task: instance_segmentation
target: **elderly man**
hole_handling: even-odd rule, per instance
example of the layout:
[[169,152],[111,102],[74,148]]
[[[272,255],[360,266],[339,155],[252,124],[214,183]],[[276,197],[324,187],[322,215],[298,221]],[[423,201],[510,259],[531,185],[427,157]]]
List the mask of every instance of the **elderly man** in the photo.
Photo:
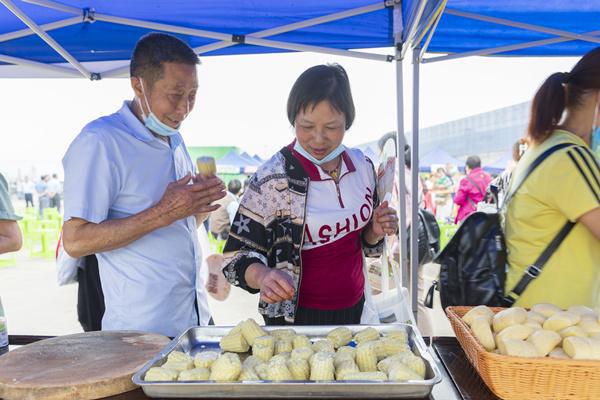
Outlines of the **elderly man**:
[[131,84],[136,100],[125,102],[118,112],[90,122],[71,144],[63,160],[65,175],[64,189],[65,205],[64,246],[67,253],[77,258],[91,254],[97,255],[106,309],[102,321],[102,330],[134,329],[174,336],[191,326],[208,324],[210,319],[205,293],[196,298],[196,276],[202,259],[196,233],[197,224],[218,207],[210,203],[225,196],[224,185],[218,178],[195,175],[195,168],[178,129],[193,108],[198,87],[196,69],[198,57],[186,43],[171,35],[152,33],[140,39],[134,50],[130,66]]
[[0,174],[0,254],[18,251],[22,245],[22,239],[21,232],[17,223],[20,218],[15,213],[10,198],[8,190],[8,185],[6,180],[2,174]]

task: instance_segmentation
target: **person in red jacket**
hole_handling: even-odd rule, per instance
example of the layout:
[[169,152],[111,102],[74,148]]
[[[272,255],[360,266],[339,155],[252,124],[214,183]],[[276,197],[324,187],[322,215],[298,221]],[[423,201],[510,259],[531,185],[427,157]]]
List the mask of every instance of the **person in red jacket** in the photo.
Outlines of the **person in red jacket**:
[[481,159],[477,156],[469,156],[466,161],[466,169],[467,176],[460,181],[459,186],[454,199],[454,203],[459,207],[455,221],[456,225],[461,222],[471,214],[477,210],[477,204],[484,199],[487,187],[493,178],[481,169]]

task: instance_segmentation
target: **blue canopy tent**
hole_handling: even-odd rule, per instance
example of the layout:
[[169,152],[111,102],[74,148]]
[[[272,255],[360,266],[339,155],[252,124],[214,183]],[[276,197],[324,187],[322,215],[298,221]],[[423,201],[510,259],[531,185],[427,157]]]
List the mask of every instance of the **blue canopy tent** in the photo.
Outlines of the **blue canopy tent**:
[[220,173],[245,173],[249,168],[249,166],[251,170],[252,168],[257,169],[253,161],[252,164],[249,160],[236,153],[235,151],[231,151],[222,157],[216,160],[217,170]]
[[445,167],[448,164],[452,164],[460,169],[464,169],[464,162],[457,159],[453,157],[448,153],[441,149],[437,148],[423,156],[419,161],[419,172],[431,172],[431,167],[434,165],[441,165]]
[[503,172],[507,167],[512,160],[513,162],[512,152],[507,152],[498,159],[491,163],[484,166],[483,170],[491,174],[499,174]]
[[244,152],[239,155],[243,158],[246,159],[249,164],[247,165],[258,166],[262,164],[262,162],[260,161],[258,161],[251,156],[246,152]]
[[[173,33],[189,43],[198,54],[215,55],[294,51],[307,51],[347,56],[393,63],[396,76],[398,149],[404,149],[403,61],[408,50],[412,49],[413,71],[413,94],[412,161],[418,165],[419,101],[419,70],[421,64],[476,55],[531,56],[555,56],[580,55],[600,44],[600,0],[574,1],[542,0],[332,0],[328,1],[264,0],[206,0],[201,3],[191,0],[129,0],[125,1],[65,0],[60,3],[52,0],[0,0],[5,7],[0,7],[0,77],[84,77],[94,80],[111,77],[127,76],[129,58],[134,44],[143,33],[156,30]],[[417,260],[413,257],[410,270],[407,263],[406,239],[400,239],[403,286],[409,286],[405,278],[410,277],[413,310],[416,310],[416,283]],[[353,50],[376,47],[393,47],[393,54],[385,55]],[[400,232],[404,237],[406,224],[404,196],[400,196]],[[418,254],[416,224],[412,228],[411,254]],[[417,168],[413,172],[413,195],[417,196]],[[404,188],[404,174],[398,171],[399,188]],[[412,220],[417,220],[417,203],[415,199],[412,211]],[[426,58],[426,53],[445,53]]]

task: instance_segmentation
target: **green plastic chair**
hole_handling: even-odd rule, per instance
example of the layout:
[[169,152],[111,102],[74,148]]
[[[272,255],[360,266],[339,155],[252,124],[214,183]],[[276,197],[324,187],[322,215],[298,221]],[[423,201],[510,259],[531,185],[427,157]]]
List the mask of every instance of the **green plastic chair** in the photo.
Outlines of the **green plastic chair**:
[[0,268],[7,267],[16,266],[16,253],[12,252],[14,253],[10,253],[0,254]]
[[62,227],[62,215],[58,212],[57,208],[45,208],[43,211],[43,219],[46,220],[53,220],[58,222],[59,224],[59,229],[61,225]]
[[443,224],[439,223],[440,231],[440,250],[442,250],[447,244],[454,235],[458,229],[458,225],[450,224]]
[[222,254],[226,241],[222,239],[218,239],[213,236],[211,232],[206,233],[208,236],[209,246],[212,254]]
[[31,257],[55,258],[55,253],[56,247],[60,233],[60,225],[58,221],[54,220],[37,220],[29,222],[29,232],[28,249]]

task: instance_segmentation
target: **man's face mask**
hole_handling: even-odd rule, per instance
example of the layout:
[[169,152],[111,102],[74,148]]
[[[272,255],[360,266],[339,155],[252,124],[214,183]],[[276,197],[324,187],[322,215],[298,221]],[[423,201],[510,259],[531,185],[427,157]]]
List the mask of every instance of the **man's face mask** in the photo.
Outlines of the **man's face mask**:
[[[178,129],[169,126],[160,121],[156,115],[152,112],[148,101],[145,92],[145,90],[142,78],[139,78],[142,90],[142,94],[146,105],[149,111],[148,115],[144,112],[141,101],[138,96],[136,98],[140,107],[145,126],[150,130],[159,135],[168,137],[174,135],[178,133]],[[188,113],[189,111],[189,103],[188,105]]]

